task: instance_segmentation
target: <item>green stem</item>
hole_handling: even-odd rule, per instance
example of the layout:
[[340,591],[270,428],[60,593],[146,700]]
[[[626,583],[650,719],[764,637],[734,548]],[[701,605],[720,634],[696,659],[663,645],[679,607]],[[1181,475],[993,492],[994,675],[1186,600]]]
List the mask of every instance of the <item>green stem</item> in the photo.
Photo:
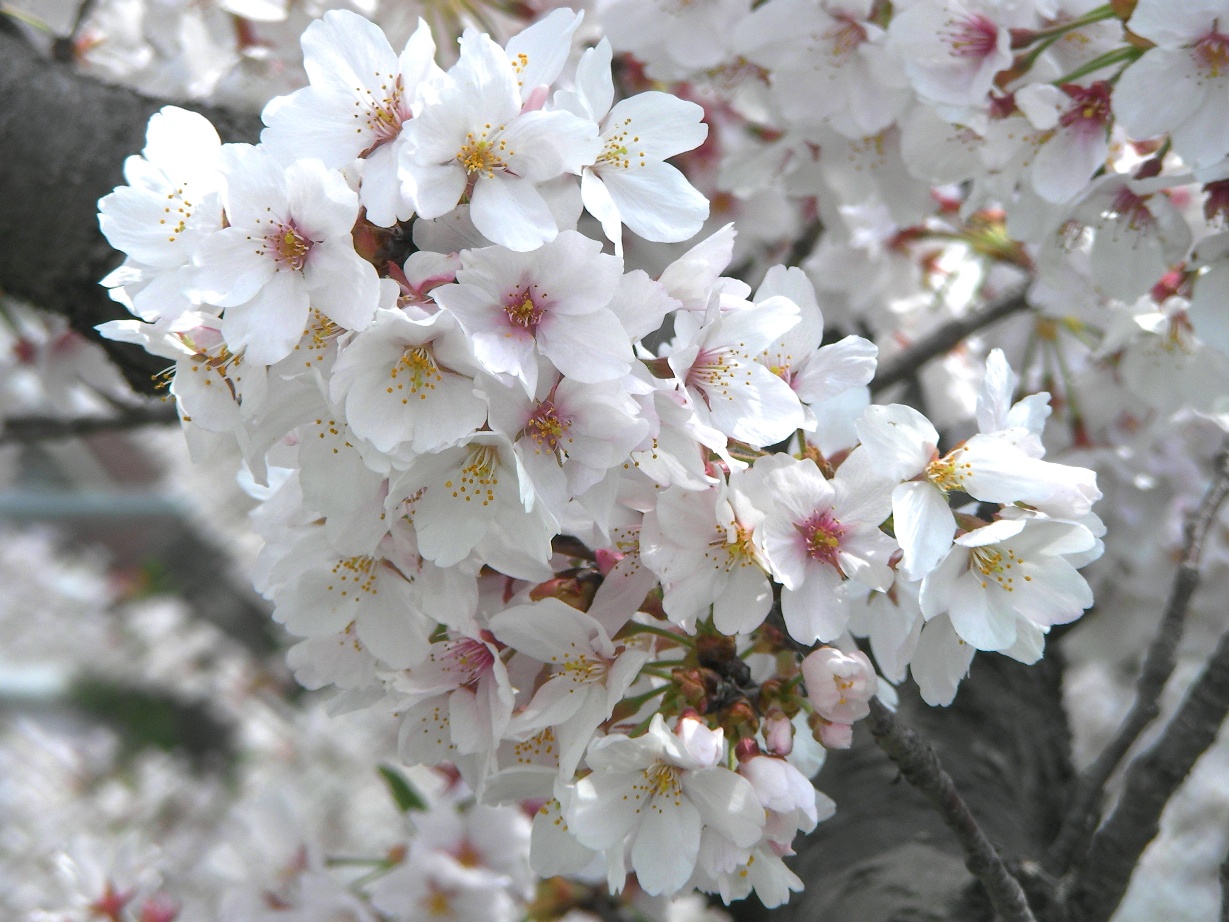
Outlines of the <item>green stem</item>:
[[638,708],[653,698],[670,690],[673,686],[670,684],[666,684],[648,692],[632,697],[626,697],[622,700],[628,704]]
[[1109,19],[1117,18],[1111,4],[1107,4],[1091,11],[1077,19],[1034,32],[1030,41],[1035,41],[1039,39],[1054,39],[1062,37],[1066,33]]
[[1110,51],[1097,57],[1063,76],[1053,81],[1052,84],[1058,86],[1074,82],[1082,77],[1120,62],[1128,62],[1136,60],[1144,53],[1143,49],[1130,46],[1125,46]]
[[687,647],[694,647],[694,642],[691,638],[654,625],[633,622],[627,625],[620,633],[625,634],[648,633],[660,636]]

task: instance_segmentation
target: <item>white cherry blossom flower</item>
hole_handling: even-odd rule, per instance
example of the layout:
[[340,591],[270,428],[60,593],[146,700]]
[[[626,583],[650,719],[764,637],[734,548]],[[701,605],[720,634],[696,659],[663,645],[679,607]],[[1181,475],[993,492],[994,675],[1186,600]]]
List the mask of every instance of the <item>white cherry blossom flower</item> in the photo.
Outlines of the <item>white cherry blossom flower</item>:
[[1022,23],[1007,15],[1008,6],[991,0],[917,0],[893,17],[889,27],[889,35],[904,60],[904,68],[918,94],[933,103],[959,110],[981,105],[990,93],[996,73],[1010,66],[1012,60],[1010,27]]
[[488,372],[517,379],[531,396],[537,387],[538,355],[545,356],[562,374],[588,384],[618,379],[629,372],[632,355],[629,342],[609,305],[621,275],[621,260],[600,252],[601,244],[568,230],[534,252],[521,254],[495,247],[464,251],[456,284],[441,286],[432,293],[437,302],[456,317],[470,338],[475,357]]
[[1114,90],[1113,107],[1115,116],[1135,138],[1144,139],[1169,133],[1176,153],[1192,166],[1200,169],[1216,163],[1229,154],[1229,30],[1229,1],[1207,0],[1176,5],[1160,0],[1139,0],[1127,25],[1133,33],[1155,44],[1123,73]]
[[830,482],[813,461],[788,459],[769,474],[767,480],[775,502],[762,527],[764,549],[774,575],[783,586],[781,595],[782,611],[791,636],[803,643],[834,640],[845,630],[849,606],[839,586],[848,578],[874,589],[885,590],[894,579],[888,562],[897,545],[878,526],[888,515],[885,485],[856,470],[851,458]]
[[936,450],[938,435],[931,423],[917,411],[901,405],[870,406],[856,425],[863,451],[869,453],[884,476],[911,482],[902,483],[892,493],[894,530],[904,553],[902,568],[913,580],[923,577],[948,550],[957,525],[947,502],[948,492],[961,491],[981,501],[1003,503],[1023,502],[1049,510],[1069,509],[1072,516],[1084,515],[1099,496],[1092,471],[1043,461],[1036,457],[1035,437],[1028,431],[981,432],[940,458]]
[[669,354],[668,364],[685,388],[699,421],[727,436],[759,448],[781,441],[798,429],[804,420],[801,404],[787,383],[754,358],[798,323],[799,307],[784,296],[774,296],[760,303],[724,312],[712,322],[700,325]]
[[610,470],[625,462],[630,451],[640,445],[649,431],[649,422],[640,417],[638,405],[619,383],[588,384],[550,372],[539,376],[535,397],[531,400],[519,389],[496,386],[487,388],[491,428],[511,438],[540,499],[560,518],[566,503],[600,482]]
[[143,154],[127,158],[124,165],[125,184],[99,200],[99,226],[111,245],[129,255],[131,273],[128,281],[133,311],[144,320],[173,319],[191,306],[183,291],[190,282],[192,256],[203,240],[222,227],[222,192],[224,185],[220,142],[215,128],[201,115],[168,105],[150,117]]
[[350,234],[358,214],[358,199],[338,172],[327,170],[319,160],[300,160],[286,167],[259,148],[235,146],[226,149],[227,183],[225,202],[229,226],[212,234],[197,250],[193,295],[201,300],[224,308],[223,332],[231,351],[243,351],[249,361],[270,365],[290,354],[308,323],[309,307],[313,307],[347,330],[364,329],[371,321],[379,300],[379,280],[374,267],[355,252]]
[[309,25],[302,35],[303,63],[310,85],[284,97],[275,97],[263,111],[262,145],[286,162],[306,157],[318,158],[328,167],[342,170],[361,158],[362,180],[358,195],[369,220],[380,226],[389,226],[412,215],[412,205],[402,197],[397,170],[402,126],[416,114],[430,97],[430,87],[444,76],[434,61],[435,47],[429,27],[422,20],[400,55],[396,55],[380,27],[355,12],[332,9]]
[[1016,94],[1016,102],[1035,127],[1047,133],[1029,167],[1029,176],[1036,193],[1050,203],[1064,203],[1076,198],[1086,187],[1092,176],[1104,166],[1109,152],[1110,97],[1112,88],[1108,82],[1098,81],[1087,86],[1036,84],[1026,87]]
[[516,546],[530,558],[544,562],[550,557],[549,540],[554,532],[554,519],[535,501],[532,486],[509,440],[495,433],[481,431],[462,444],[417,459],[406,472],[397,475],[390,485],[390,501],[412,500],[407,513],[412,520],[420,555],[442,568],[451,567],[466,559],[475,549],[487,560],[509,536],[516,535]]
[[371,326],[351,339],[340,352],[330,377],[331,399],[344,406],[352,431],[386,454],[406,443],[416,453],[435,451],[464,439],[484,424],[487,410],[471,375],[476,373],[467,345],[452,316],[443,312],[422,320],[411,320],[402,310],[380,310]]
[[614,850],[621,857],[624,847],[630,847],[630,861],[641,887],[650,895],[673,894],[682,888],[695,870],[702,830],[707,827],[739,847],[749,847],[759,840],[765,820],[764,810],[746,779],[724,767],[725,744],[722,730],[712,731],[695,720],[682,719],[675,733],[670,731],[658,713],[644,736],[631,738],[616,733],[593,742],[585,759],[594,772],[577,782],[563,808],[570,830],[583,846],[597,850]]
[[507,609],[490,618],[491,631],[498,640],[546,666],[545,678],[515,721],[518,731],[552,727],[559,746],[559,773],[562,778],[571,778],[598,726],[609,718],[649,657],[652,645],[642,642],[614,643],[596,619],[556,599],[548,598],[534,604]]
[[598,219],[607,238],[614,242],[616,254],[622,255],[622,223],[645,240],[664,242],[683,241],[696,233],[708,216],[708,202],[676,168],[664,162],[668,158],[701,145],[709,130],[702,122],[703,110],[698,105],[661,92],[648,92],[615,102],[610,68],[613,49],[605,38],[584,54],[577,68],[576,90],[557,99],[561,106],[600,125],[602,149],[595,161],[582,170],[581,193],[586,209]]
[[403,127],[405,144],[399,160],[404,193],[413,200],[421,218],[436,218],[452,210],[469,189],[470,215],[477,230],[493,242],[519,251],[531,250],[554,238],[558,231],[556,221],[537,186],[566,172],[576,173],[595,159],[600,148],[596,124],[564,111],[522,110],[521,81],[504,51],[487,36],[468,30],[461,40],[461,58],[441,83],[437,101]]
[[714,626],[724,634],[748,633],[761,624],[771,608],[773,596],[767,573],[767,563],[755,539],[755,530],[764,519],[764,511],[755,507],[748,496],[738,488],[739,475],[733,474],[728,486],[722,482],[701,493],[675,486],[660,495],[654,509],[646,513],[640,539],[641,558],[661,579],[664,591],[662,604],[670,620],[690,631],[712,611]]
[[346,557],[336,554],[328,545],[322,527],[305,530],[294,553],[284,558],[274,570],[272,596],[275,606],[274,617],[295,635],[309,637],[339,633],[354,622],[359,639],[374,655],[395,668],[404,668],[421,661],[427,654],[427,639],[434,625],[422,611],[411,579],[386,557],[375,555]]
[[957,537],[949,554],[922,580],[921,607],[928,620],[946,611],[958,636],[976,649],[993,651],[1010,649],[1018,640],[1018,620],[1024,619],[1043,629],[1077,619],[1092,603],[1092,593],[1083,577],[1064,557],[1091,549],[1096,539],[1086,527],[1072,523],[1024,518],[1000,520]]

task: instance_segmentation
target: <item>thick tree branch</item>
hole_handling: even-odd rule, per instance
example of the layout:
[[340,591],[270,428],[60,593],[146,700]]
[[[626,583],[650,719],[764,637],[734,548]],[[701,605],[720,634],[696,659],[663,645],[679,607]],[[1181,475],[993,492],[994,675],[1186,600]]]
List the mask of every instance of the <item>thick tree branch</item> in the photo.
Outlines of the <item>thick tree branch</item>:
[[[79,74],[67,64],[44,59],[19,36],[0,29],[0,177],[0,289],[46,310],[65,315],[76,329],[97,340],[92,328],[100,322],[129,316],[122,306],[111,300],[98,281],[122,260],[100,234],[96,213],[98,199],[121,182],[124,157],[141,151],[148,117],[170,101],[150,99],[125,88],[107,85]],[[132,346],[103,341],[109,353],[136,388],[152,394],[150,379],[166,362]],[[256,141],[261,127],[257,115],[189,105],[212,120],[224,140]]]
[[945,822],[959,840],[969,871],[983,884],[998,916],[1005,922],[1036,922],[1021,885],[1007,868],[994,846],[987,837],[957,789],[951,777],[944,769],[934,749],[914,731],[898,722],[893,714],[876,700],[871,701],[870,730],[878,745],[898,767],[906,780],[925,795],[942,814]]
[[1229,632],[1224,633],[1212,657],[1191,688],[1178,711],[1156,743],[1128,766],[1121,796],[1113,812],[1093,838],[1088,856],[1075,876],[1066,903],[1072,922],[1106,922],[1118,907],[1143,852],[1158,833],[1161,814],[1171,797],[1192,769],[1197,759],[1212,745],[1229,710]]
[[1137,683],[1134,704],[1116,735],[1078,781],[1060,833],[1047,853],[1044,864],[1048,871],[1057,875],[1065,874],[1084,849],[1100,818],[1100,809],[1106,783],[1145,728],[1158,716],[1160,697],[1176,666],[1177,650],[1183,634],[1187,610],[1200,581],[1200,562],[1205,541],[1219,509],[1229,494],[1229,441],[1225,442],[1217,457],[1212,481],[1198,508],[1186,524],[1184,548],[1160,625],[1147,651]]
[[880,366],[876,375],[870,384],[871,392],[877,393],[912,376],[926,363],[932,359],[949,351],[971,334],[1028,307],[1026,288],[1021,288],[962,317],[956,318],[914,342],[902,353]]
[[94,416],[63,419],[48,417],[17,417],[6,420],[0,430],[0,445],[35,442],[43,440],[86,436],[100,432],[119,431],[151,425],[166,425],[178,422],[178,414],[173,403],[160,405],[136,406],[109,417]]

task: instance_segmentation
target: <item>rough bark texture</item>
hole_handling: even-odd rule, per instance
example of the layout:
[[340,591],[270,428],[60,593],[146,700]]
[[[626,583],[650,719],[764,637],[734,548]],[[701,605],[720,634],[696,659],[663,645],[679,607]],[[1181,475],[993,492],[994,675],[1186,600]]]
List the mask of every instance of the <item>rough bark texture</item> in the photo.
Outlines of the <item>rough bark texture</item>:
[[[740,922],[762,919],[791,920],[848,919],[863,922],[981,922],[992,918],[989,903],[966,869],[960,846],[934,807],[899,776],[896,768],[859,724],[852,750],[831,755],[816,784],[838,802],[838,813],[803,842],[792,866],[808,887],[787,906],[770,913],[749,903],[735,911]],[[1061,701],[1061,661],[1055,650],[1043,662],[1029,668],[994,654],[979,656],[950,709],[930,708],[919,700],[912,686],[903,687],[900,718],[932,743],[979,823],[1009,865],[1042,854],[1058,828],[1067,787],[1072,778],[1068,729]],[[840,809],[858,803],[858,809]]]
[[[73,327],[97,340],[91,328],[98,323],[130,316],[97,282],[122,261],[98,230],[97,201],[122,181],[123,159],[142,150],[147,119],[169,101],[151,99],[124,88],[106,85],[79,75],[68,65],[43,59],[19,36],[0,27],[0,182],[0,290],[67,317]],[[167,363],[130,345],[103,343],[136,388],[151,393],[150,376]],[[210,118],[225,141],[257,141],[261,123],[256,115],[190,106]]]

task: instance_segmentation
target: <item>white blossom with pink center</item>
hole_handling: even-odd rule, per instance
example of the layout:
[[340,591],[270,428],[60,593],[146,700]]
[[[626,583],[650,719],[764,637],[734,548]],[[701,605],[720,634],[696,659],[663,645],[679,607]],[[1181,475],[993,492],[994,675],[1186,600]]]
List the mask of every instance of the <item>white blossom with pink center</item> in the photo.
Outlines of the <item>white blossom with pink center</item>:
[[805,418],[798,398],[786,382],[755,360],[757,355],[798,323],[799,307],[784,296],[774,296],[758,304],[747,303],[721,313],[713,322],[695,326],[682,336],[669,356],[668,364],[684,387],[700,423],[730,437],[759,448],[782,441],[801,426]]
[[1016,95],[1017,103],[1035,128],[1048,132],[1029,168],[1029,177],[1036,192],[1046,201],[1060,203],[1071,201],[1085,189],[1093,175],[1104,166],[1109,153],[1108,133],[1111,120],[1110,101],[1112,87],[1106,81],[1098,81],[1086,86],[1067,84],[1060,87],[1042,84],[1028,86]]
[[562,517],[568,501],[587,492],[626,460],[630,452],[641,444],[649,430],[649,422],[641,417],[638,405],[621,382],[588,384],[550,372],[540,376],[535,396],[531,400],[519,388],[487,387],[491,428],[510,437],[538,495],[556,517]]
[[467,334],[478,362],[491,374],[520,382],[528,395],[535,393],[539,372],[538,356],[544,356],[561,374],[584,383],[600,383],[620,378],[629,372],[633,356],[626,333],[609,306],[622,274],[621,259],[601,253],[601,244],[570,230],[532,252],[520,253],[497,247],[463,251],[456,284],[440,286],[432,293],[437,302],[456,317]]
[[1010,66],[1012,60],[1010,26],[1029,24],[1018,14],[1011,16],[1007,5],[989,0],[917,0],[894,16],[889,26],[889,36],[904,60],[904,68],[918,94],[931,103],[958,111],[981,106],[989,96],[996,74]]
[[276,97],[263,111],[262,144],[285,162],[305,157],[319,158],[330,168],[343,169],[360,160],[362,181],[358,193],[369,220],[383,227],[412,216],[412,204],[402,197],[397,171],[402,128],[432,95],[432,87],[443,79],[443,73],[434,62],[435,47],[429,27],[422,20],[400,55],[395,53],[382,30],[368,19],[348,10],[330,10],[307,27],[302,36],[303,64],[311,85],[283,97]]
[[489,633],[484,637],[458,636],[433,643],[423,662],[390,677],[393,691],[403,696],[398,706],[403,712],[399,741],[399,753],[409,764],[433,764],[457,754],[478,756],[483,763],[489,763],[511,719],[515,693],[498,648]]
[[[521,76],[503,49],[485,35],[468,29],[461,40],[461,58],[441,82],[437,102],[403,127],[405,144],[400,155],[400,173],[404,194],[415,203],[416,212],[423,218],[435,218],[452,211],[465,194],[469,194],[469,215],[478,231],[494,243],[519,251],[529,251],[556,237],[558,224],[537,185],[567,173],[577,174],[597,157],[600,150],[596,123],[561,110],[523,109]],[[557,73],[539,73],[535,79],[550,83]],[[570,45],[570,32],[560,40]]]
[[1127,25],[1133,33],[1156,44],[1122,74],[1114,91],[1113,107],[1115,116],[1135,138],[1143,139],[1169,134],[1175,152],[1196,169],[1212,166],[1229,154],[1229,3],[1224,0],[1201,0],[1174,5],[1166,0],[1140,0]]
[[228,225],[203,241],[195,257],[196,268],[192,295],[201,302],[224,308],[222,330],[231,352],[243,352],[248,361],[271,366],[291,353],[308,324],[309,308],[314,308],[346,330],[362,330],[370,323],[379,302],[379,280],[375,268],[355,252],[350,233],[358,216],[359,201],[339,172],[329,170],[318,160],[299,160],[286,167],[262,149],[235,144],[223,152],[227,184],[224,201]]
[[761,527],[763,547],[773,573],[782,586],[781,605],[789,634],[802,643],[834,640],[844,631],[849,616],[848,603],[840,587],[847,578],[880,591],[889,588],[894,577],[887,563],[898,545],[878,527],[888,516],[888,498],[883,491],[883,484],[850,460],[830,482],[813,461],[777,456],[780,460],[766,478],[774,503]]

